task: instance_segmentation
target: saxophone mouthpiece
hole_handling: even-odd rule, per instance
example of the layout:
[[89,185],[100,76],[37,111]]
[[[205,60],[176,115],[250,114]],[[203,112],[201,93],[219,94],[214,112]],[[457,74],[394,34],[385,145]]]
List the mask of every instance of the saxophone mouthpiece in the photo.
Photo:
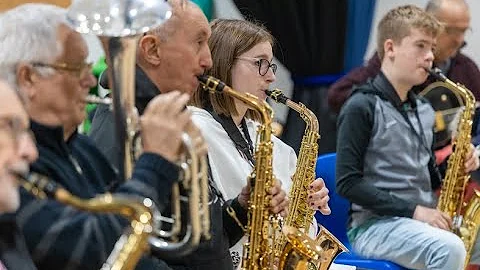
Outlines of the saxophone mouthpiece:
[[217,92],[222,92],[226,86],[225,83],[224,83],[218,79],[208,75],[198,75],[197,77],[199,81],[202,85],[204,89],[212,93]]
[[280,89],[276,88],[272,90],[269,89],[265,90],[266,95],[278,103],[286,104],[289,99],[282,93]]
[[434,77],[438,80],[444,82],[448,79],[447,78],[442,72],[439,68],[433,67],[435,68],[425,68],[425,69],[430,75]]
[[18,177],[23,187],[34,195],[42,199],[46,197],[51,198],[56,198],[56,193],[59,187],[56,183],[50,180],[45,176],[32,172],[22,170],[22,171],[18,170],[14,168],[10,170],[12,174]]
[[208,77],[208,75],[197,75],[197,77],[200,82],[201,84],[202,82],[202,85],[207,83]]

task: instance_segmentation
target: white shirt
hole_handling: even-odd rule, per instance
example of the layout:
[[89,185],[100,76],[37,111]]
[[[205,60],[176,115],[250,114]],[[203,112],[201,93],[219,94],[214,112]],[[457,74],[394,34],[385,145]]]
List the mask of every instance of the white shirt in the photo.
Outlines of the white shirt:
[[[247,183],[247,178],[250,174],[253,168],[249,161],[240,154],[234,143],[223,128],[221,124],[216,121],[210,113],[205,110],[194,107],[189,107],[192,113],[192,117],[193,121],[201,131],[207,143],[209,158],[209,163],[211,167],[212,176],[220,191],[227,200],[235,198]],[[288,194],[292,184],[291,178],[295,171],[297,159],[296,155],[293,149],[276,137],[272,135],[273,149],[273,172],[276,179],[282,182],[282,189]],[[244,236],[237,244],[230,249],[234,266],[239,268],[242,255],[243,243],[247,240]],[[252,141],[255,145],[256,140],[258,123],[247,119],[246,122],[249,134]],[[315,229],[309,235],[315,235]]]

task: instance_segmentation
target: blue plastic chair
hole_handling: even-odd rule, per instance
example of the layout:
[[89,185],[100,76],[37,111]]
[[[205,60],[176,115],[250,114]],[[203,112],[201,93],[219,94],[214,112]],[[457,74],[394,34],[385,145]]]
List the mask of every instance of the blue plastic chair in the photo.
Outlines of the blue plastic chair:
[[334,261],[334,263],[355,266],[362,269],[383,270],[387,269],[398,270],[407,269],[389,261],[366,259],[361,257],[353,253],[351,246],[347,237],[346,231],[348,219],[348,213],[350,205],[348,201],[336,194],[335,183],[336,153],[334,153],[318,156],[316,167],[316,176],[323,178],[328,189],[330,198],[329,205],[332,211],[331,215],[325,216],[317,212],[316,217],[317,221],[325,227],[343,243],[352,253],[341,253]]

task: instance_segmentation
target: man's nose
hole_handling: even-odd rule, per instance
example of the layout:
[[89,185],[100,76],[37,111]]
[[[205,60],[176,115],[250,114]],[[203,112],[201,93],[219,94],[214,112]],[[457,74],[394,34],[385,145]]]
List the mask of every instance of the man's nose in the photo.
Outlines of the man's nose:
[[19,154],[20,158],[30,163],[34,162],[38,157],[38,151],[34,141],[33,134],[29,133],[26,133],[21,136],[18,147]]
[[204,49],[204,53],[202,55],[200,59],[200,64],[204,70],[210,69],[213,65],[213,61],[212,59],[210,50],[208,46]]
[[90,72],[89,71],[85,78],[83,78],[82,83],[81,81],[83,87],[87,88],[91,88],[96,86],[97,82],[97,80],[95,76]]

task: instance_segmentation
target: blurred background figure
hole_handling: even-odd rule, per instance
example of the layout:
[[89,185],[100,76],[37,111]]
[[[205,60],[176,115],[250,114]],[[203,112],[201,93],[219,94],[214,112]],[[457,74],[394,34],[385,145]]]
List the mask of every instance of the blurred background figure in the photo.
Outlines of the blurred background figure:
[[23,173],[27,173],[29,169],[29,164],[37,158],[38,153],[29,130],[29,119],[17,94],[4,82],[0,80],[0,216],[0,269],[23,269],[28,270],[36,268],[32,262],[20,230],[16,225],[15,218],[7,213],[14,213],[18,208],[20,203],[19,188],[19,183],[16,175],[12,172]]

